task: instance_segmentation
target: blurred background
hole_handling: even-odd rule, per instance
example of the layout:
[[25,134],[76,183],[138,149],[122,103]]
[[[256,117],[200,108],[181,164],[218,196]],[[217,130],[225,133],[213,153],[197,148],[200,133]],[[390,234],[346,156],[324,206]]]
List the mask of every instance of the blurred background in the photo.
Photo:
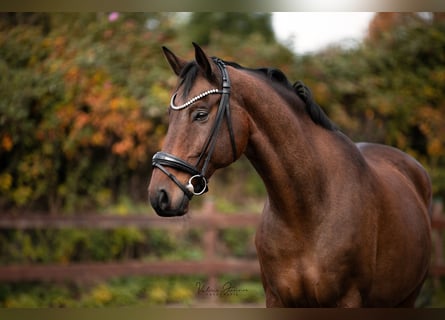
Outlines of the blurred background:
[[[311,89],[316,100],[342,131],[356,141],[370,141],[391,145],[410,153],[427,168],[433,181],[435,207],[433,267],[418,301],[418,306],[445,306],[444,228],[442,203],[445,193],[445,13],[368,13],[360,36],[304,49],[300,39],[311,32],[310,27],[295,30],[291,18],[269,13],[105,13],[0,13],[0,307],[86,307],[149,305],[162,306],[264,306],[264,295],[259,277],[253,238],[264,200],[265,190],[260,179],[245,158],[213,176],[207,196],[192,201],[191,214],[181,219],[158,219],[147,202],[147,187],[151,172],[151,157],[161,146],[167,127],[167,107],[176,79],[162,56],[161,46],[167,46],[180,56],[193,59],[192,41],[199,43],[209,54],[250,67],[272,66],[281,69],[291,81],[302,80]],[[334,28],[325,23],[325,30]]]

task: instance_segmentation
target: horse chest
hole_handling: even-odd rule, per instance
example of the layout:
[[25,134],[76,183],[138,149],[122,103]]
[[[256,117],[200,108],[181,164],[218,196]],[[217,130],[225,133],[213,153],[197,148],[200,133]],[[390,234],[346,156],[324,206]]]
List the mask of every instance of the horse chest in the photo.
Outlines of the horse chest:
[[[349,275],[349,267],[346,262],[343,264],[333,263],[332,257],[323,256],[323,252],[307,249],[300,244],[289,240],[285,246],[275,244],[273,241],[261,241],[261,232],[257,237],[257,249],[268,306],[303,307],[335,306],[341,304],[341,298],[347,294],[348,287],[344,281]],[[281,241],[285,237],[286,233],[280,233]]]
[[323,266],[315,264],[307,264],[298,260],[283,262],[276,262],[270,260],[262,264],[263,275],[266,285],[266,294],[274,296],[274,300],[279,301],[278,305],[287,306],[311,307],[326,306],[335,306],[339,297],[341,296],[341,288],[338,275],[331,272],[323,271]]

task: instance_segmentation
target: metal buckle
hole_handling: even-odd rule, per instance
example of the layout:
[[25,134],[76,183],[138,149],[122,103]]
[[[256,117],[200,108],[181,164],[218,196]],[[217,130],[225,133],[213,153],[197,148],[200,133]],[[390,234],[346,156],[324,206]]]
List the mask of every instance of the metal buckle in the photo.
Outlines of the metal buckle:
[[185,186],[187,190],[189,190],[192,194],[197,196],[201,195],[207,191],[207,181],[205,177],[201,175],[193,175],[189,180],[186,186]]

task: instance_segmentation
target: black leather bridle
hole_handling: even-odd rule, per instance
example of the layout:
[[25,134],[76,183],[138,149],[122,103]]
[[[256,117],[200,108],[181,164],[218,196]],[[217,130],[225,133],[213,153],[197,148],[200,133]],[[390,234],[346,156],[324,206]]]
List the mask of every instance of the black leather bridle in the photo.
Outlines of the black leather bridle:
[[[229,101],[231,85],[228,73],[224,62],[218,58],[213,58],[213,60],[221,71],[222,79],[222,90],[213,89],[205,92],[192,99],[187,103],[179,107],[174,107],[174,99],[176,94],[173,95],[170,108],[174,110],[179,110],[187,107],[196,101],[209,94],[221,94],[221,98],[214,123],[206,142],[196,164],[193,165],[173,155],[161,151],[156,153],[152,159],[152,166],[159,169],[165,174],[183,191],[186,196],[190,199],[195,195],[201,195],[208,191],[208,184],[205,176],[212,156],[215,149],[217,138],[224,116],[226,119],[231,142],[234,162],[237,158],[237,153],[235,139],[231,121]],[[165,167],[170,167],[185,172],[189,173],[191,177],[186,185],[182,184],[173,174],[168,171]],[[201,170],[198,168],[202,162]]]

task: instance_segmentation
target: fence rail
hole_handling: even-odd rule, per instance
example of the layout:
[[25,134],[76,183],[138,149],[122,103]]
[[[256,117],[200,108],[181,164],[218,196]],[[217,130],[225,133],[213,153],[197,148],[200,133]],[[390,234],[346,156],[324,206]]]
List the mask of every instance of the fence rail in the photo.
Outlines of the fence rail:
[[[122,276],[143,275],[204,275],[212,282],[216,281],[216,276],[220,274],[234,274],[257,275],[261,272],[257,260],[235,259],[221,259],[216,256],[215,251],[218,244],[217,231],[221,229],[233,227],[254,227],[258,225],[260,218],[259,214],[245,213],[229,215],[218,213],[211,202],[207,202],[201,212],[193,214],[192,218],[162,218],[151,216],[130,215],[126,216],[98,215],[77,215],[73,216],[55,215],[0,215],[0,229],[77,228],[110,229],[125,227],[134,227],[148,229],[164,229],[184,228],[184,224],[189,228],[204,227],[203,239],[204,259],[199,261],[133,261],[98,263],[55,264],[47,265],[12,265],[0,266],[0,282],[36,281],[85,281]],[[445,230],[445,219],[442,206],[439,202],[434,206],[432,223],[433,237],[434,259],[430,271],[431,276],[436,279],[445,275],[445,266],[442,231]]]
[[213,208],[209,211],[204,211],[190,218],[175,217],[169,218],[164,218],[152,216],[134,215],[121,216],[104,214],[98,215],[79,214],[70,216],[58,215],[32,214],[18,215],[4,214],[0,214],[0,229],[24,229],[73,228],[104,229],[112,229],[126,227],[135,227],[145,229],[164,228],[168,229],[182,227],[186,224],[192,227],[200,227],[215,226],[221,229],[229,227],[234,227],[255,226],[259,221],[260,217],[258,214],[244,213],[227,215],[217,213]]
[[113,277],[141,275],[192,275],[215,276],[221,274],[254,275],[259,273],[259,266],[257,261],[236,259],[222,260],[216,260],[192,261],[157,261],[147,262],[131,261],[119,263],[115,262],[101,263],[83,263],[60,265],[61,264],[43,265],[20,265],[4,266],[0,267],[0,281],[7,282],[32,281],[49,281],[58,282],[69,281],[80,282],[107,279]]

